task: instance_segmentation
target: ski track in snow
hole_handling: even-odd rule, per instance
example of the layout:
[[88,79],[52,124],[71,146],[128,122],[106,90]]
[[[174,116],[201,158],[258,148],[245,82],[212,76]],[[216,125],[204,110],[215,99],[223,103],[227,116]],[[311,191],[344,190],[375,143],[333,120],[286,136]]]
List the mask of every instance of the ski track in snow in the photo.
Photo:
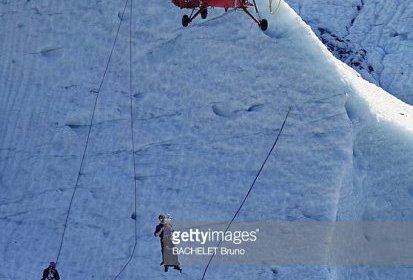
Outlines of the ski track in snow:
[[[377,123],[374,108],[359,105],[357,97],[358,88],[352,88],[351,81],[357,75],[340,68],[297,16],[284,3],[276,16],[266,15],[271,26],[264,34],[240,11],[223,14],[221,10],[212,10],[207,21],[198,20],[187,29],[179,28],[181,13],[168,2],[146,4],[135,1],[132,32],[135,116],[138,193],[138,251],[120,278],[157,279],[170,278],[199,279],[203,266],[185,266],[183,275],[171,271],[166,275],[159,266],[159,241],[151,235],[159,213],[172,213],[176,220],[229,220],[234,213],[276,136],[288,108],[292,106],[290,117],[277,146],[240,214],[239,220],[333,220],[343,218],[412,218],[409,167],[396,174],[401,180],[399,192],[386,192],[399,181],[387,178],[382,170],[411,159],[410,134],[400,127],[396,135],[406,135],[406,140],[393,134],[394,124],[385,118]],[[79,166],[96,89],[103,72],[123,2],[97,1],[62,3],[23,1],[2,3],[0,45],[2,50],[0,76],[0,106],[2,114],[0,121],[0,185],[4,196],[0,197],[0,279],[39,277],[41,270],[57,253],[65,216]],[[129,256],[133,242],[133,172],[130,136],[128,78],[128,23],[130,19],[127,15],[122,24],[119,37],[96,110],[95,121],[68,227],[59,267],[63,279],[113,279]],[[331,279],[335,274],[360,273],[320,266],[301,266],[236,265],[232,266],[211,266],[207,279]],[[389,158],[396,158],[389,164],[379,152],[389,147]],[[397,270],[396,276],[408,275],[408,268]],[[380,278],[380,269],[371,268],[370,274]],[[378,182],[386,187],[381,192],[373,189]],[[411,108],[402,111],[411,119]]]

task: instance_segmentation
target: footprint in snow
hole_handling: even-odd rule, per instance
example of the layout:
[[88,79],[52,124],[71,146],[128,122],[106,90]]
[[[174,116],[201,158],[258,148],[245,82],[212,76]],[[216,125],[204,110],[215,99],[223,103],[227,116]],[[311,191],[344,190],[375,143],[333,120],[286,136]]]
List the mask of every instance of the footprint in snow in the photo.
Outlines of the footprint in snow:
[[218,116],[228,118],[233,117],[234,113],[234,112],[229,111],[228,109],[221,105],[213,105],[212,108],[213,112]]
[[256,104],[252,105],[246,109],[247,112],[260,111],[263,107],[265,105],[261,104]]
[[39,52],[42,57],[53,59],[54,58],[60,58],[63,54],[63,47],[50,47],[48,48],[44,48]]
[[265,105],[261,104],[254,104],[245,109],[242,109],[232,110],[228,107],[230,106],[220,105],[214,104],[212,107],[213,112],[218,116],[222,117],[229,118],[236,116],[238,114],[246,112],[251,112],[260,111],[263,107]]

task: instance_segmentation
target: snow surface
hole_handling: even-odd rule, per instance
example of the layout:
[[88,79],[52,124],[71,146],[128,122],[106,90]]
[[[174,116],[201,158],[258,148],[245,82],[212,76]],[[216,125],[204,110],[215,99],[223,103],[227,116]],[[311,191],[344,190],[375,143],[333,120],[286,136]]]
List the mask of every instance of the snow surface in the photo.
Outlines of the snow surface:
[[413,32],[413,2],[406,0],[348,0],[344,1],[330,0],[287,0],[291,5],[313,29],[319,37],[337,57],[361,73],[364,78],[382,87],[386,90],[409,104],[413,104]]
[[[171,213],[175,220],[226,221],[232,218],[269,150],[290,106],[292,111],[277,145],[237,220],[250,221],[264,220],[311,221],[358,220],[413,220],[413,164],[413,109],[381,89],[363,80],[360,75],[333,57],[299,16],[284,2],[276,15],[269,15],[266,2],[259,5],[269,23],[269,29],[264,33],[240,11],[210,10],[207,20],[198,19],[186,29],[180,26],[182,12],[167,1],[134,1],[133,16],[127,10],[97,104],[95,119],[58,266],[62,279],[113,279],[128,259],[134,242],[134,182],[129,103],[129,20],[133,21],[132,44],[135,150],[137,161],[137,212],[138,240],[136,252],[130,264],[121,275],[120,279],[200,279],[204,266],[183,266],[184,274],[164,273],[160,266],[159,242],[152,234],[159,213]],[[101,80],[124,6],[124,1],[43,1],[0,1],[0,90],[0,188],[0,279],[19,279],[40,277],[41,271],[57,254],[69,203],[78,173],[97,89]],[[246,266],[211,266],[206,279],[372,279],[410,279],[412,267],[340,267],[263,264]]]

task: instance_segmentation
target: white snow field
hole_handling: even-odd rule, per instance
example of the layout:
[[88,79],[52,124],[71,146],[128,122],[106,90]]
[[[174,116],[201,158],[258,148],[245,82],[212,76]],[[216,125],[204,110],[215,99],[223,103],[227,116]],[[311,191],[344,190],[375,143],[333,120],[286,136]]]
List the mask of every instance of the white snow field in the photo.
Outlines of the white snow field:
[[407,103],[413,104],[413,69],[412,65],[413,55],[413,35],[412,31],[413,23],[413,2],[406,0],[348,0],[344,1],[332,0],[288,0],[288,2],[297,12],[313,29],[319,37],[337,57],[358,71],[366,79],[378,85]]
[[[210,10],[207,20],[196,19],[188,28],[181,27],[181,18],[185,11],[177,9],[168,1],[134,1],[131,17],[129,2],[101,0],[79,1],[14,1],[2,0],[0,7],[0,279],[21,279],[41,277],[42,268],[57,257],[70,201],[76,189],[57,267],[63,279],[114,279],[128,260],[133,249],[135,220],[131,218],[136,200],[137,243],[135,254],[118,279],[201,279],[204,266],[182,264],[184,274],[171,271],[165,274],[160,266],[159,240],[152,235],[159,213],[169,213],[177,221],[229,221],[242,201],[270,148],[290,107],[291,111],[275,149],[238,217],[237,221],[330,221],[341,220],[412,221],[413,214],[413,109],[376,86],[365,81],[353,70],[333,57],[299,16],[285,2],[274,16],[269,14],[266,1],[260,3],[260,9],[269,22],[269,29],[264,33],[241,11]],[[257,265],[211,265],[205,279],[412,279],[412,266],[359,266],[281,265],[277,263]],[[129,88],[129,24],[132,20],[132,68],[134,153],[136,157],[136,177],[134,173]],[[125,14],[107,71],[98,95],[98,91],[125,6]],[[96,97],[97,104],[89,139],[88,132]],[[135,197],[134,177],[138,185]]]

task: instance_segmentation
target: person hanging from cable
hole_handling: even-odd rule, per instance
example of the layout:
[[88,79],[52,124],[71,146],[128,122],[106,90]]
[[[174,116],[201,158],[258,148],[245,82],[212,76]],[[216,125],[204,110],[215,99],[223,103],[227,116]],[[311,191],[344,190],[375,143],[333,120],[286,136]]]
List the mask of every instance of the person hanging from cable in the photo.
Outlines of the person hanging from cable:
[[41,280],[60,280],[60,277],[58,272],[56,268],[56,263],[54,262],[50,262],[49,266],[45,269],[43,271],[43,276]]
[[182,272],[178,258],[177,254],[173,254],[173,249],[174,245],[172,242],[172,237],[173,229],[171,219],[166,219],[165,215],[162,214],[158,216],[160,223],[156,227],[154,235],[160,238],[161,248],[162,260],[163,261],[159,264],[164,266],[164,271],[167,272],[170,266],[172,267],[180,272]]

